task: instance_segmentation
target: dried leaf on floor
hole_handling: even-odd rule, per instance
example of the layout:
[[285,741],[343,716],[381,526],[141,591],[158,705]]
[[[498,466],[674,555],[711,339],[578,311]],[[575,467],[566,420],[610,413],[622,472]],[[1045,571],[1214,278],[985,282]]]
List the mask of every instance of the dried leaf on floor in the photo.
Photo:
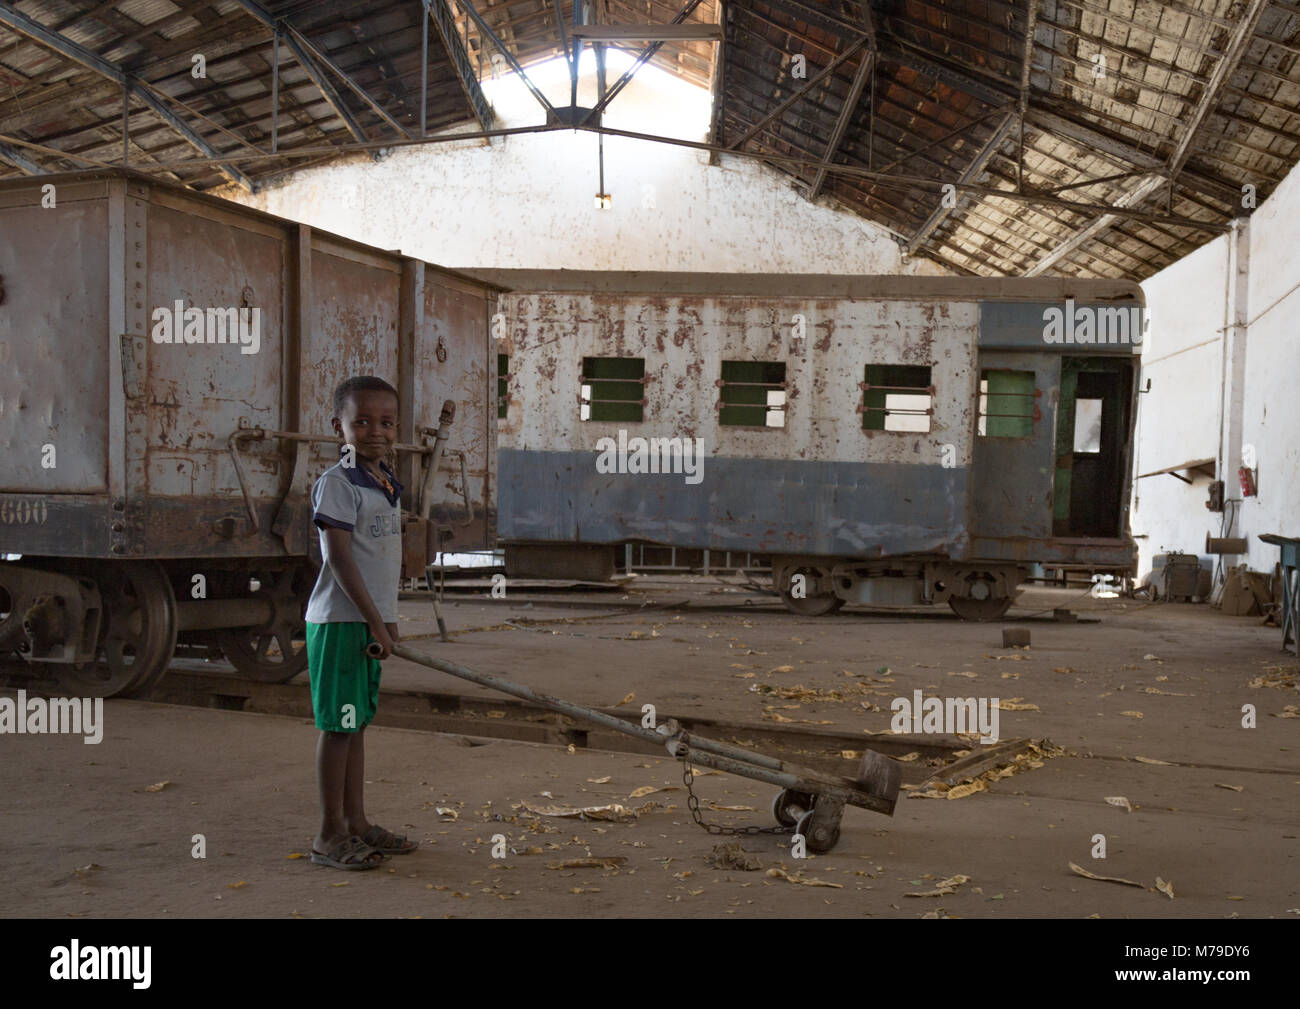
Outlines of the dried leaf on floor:
[[1012,698],[1010,699],[1000,699],[997,704],[998,710],[1013,711],[1040,711],[1039,707],[1035,704],[1031,703],[1023,703],[1023,698]]
[[1174,887],[1171,881],[1166,881],[1158,876],[1156,878],[1156,889],[1167,896],[1172,900],[1175,899]]
[[1169,762],[1143,756],[1134,756],[1134,760],[1142,763],[1154,765],[1169,766],[1174,766]]
[[603,784],[609,783],[612,779],[612,776],[608,775],[602,777],[593,779],[587,779],[588,783]]
[[938,883],[935,889],[929,891],[905,893],[904,897],[936,897],[948,895],[956,892],[956,888],[969,881],[970,877],[960,874],[956,874]]
[[807,877],[800,873],[790,873],[779,867],[774,867],[767,869],[765,876],[784,879],[793,884],[803,885],[816,887],[843,888],[842,884],[825,881],[814,877]]
[[1128,813],[1132,813],[1132,807],[1128,799],[1122,796],[1109,796],[1105,798],[1105,802],[1109,804],[1123,809]]
[[144,788],[144,792],[160,792],[173,783],[165,780],[154,784],[149,785]]
[[647,785],[636,788],[629,794],[628,799],[634,799],[641,798],[647,795],[662,791],[673,791],[680,790],[678,786],[651,786]]
[[1144,717],[1143,713],[1139,711],[1129,710],[1120,712],[1122,716],[1140,719]]
[[556,863],[548,863],[547,868],[551,870],[556,870],[580,868],[616,868],[625,864],[629,860],[622,856],[609,856],[607,857],[589,857],[569,859]]
[[1215,783],[1215,787],[1231,790],[1238,792],[1243,792],[1244,786],[1219,783]]
[[578,807],[559,805],[546,806],[523,803],[520,808],[534,815],[564,818],[578,818],[603,821],[634,822],[639,815],[659,806],[654,803],[648,803],[640,807],[632,808],[616,803],[596,806]]

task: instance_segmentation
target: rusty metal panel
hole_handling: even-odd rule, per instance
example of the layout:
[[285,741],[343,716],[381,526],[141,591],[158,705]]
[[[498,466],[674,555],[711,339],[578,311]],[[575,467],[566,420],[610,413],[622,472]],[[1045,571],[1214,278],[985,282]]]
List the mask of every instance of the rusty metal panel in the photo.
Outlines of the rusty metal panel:
[[[495,288],[419,262],[407,274],[429,274],[427,320],[418,324],[401,294],[402,257],[207,196],[117,170],[0,182],[0,280],[9,290],[0,303],[0,435],[6,446],[33,445],[32,458],[8,453],[0,470],[0,544],[6,551],[79,557],[260,557],[308,554],[314,545],[307,498],[312,483],[338,456],[333,444],[294,441],[267,434],[240,442],[236,469],[229,436],[243,428],[331,436],[332,391],[344,377],[372,373],[411,393],[403,442],[419,441],[418,428],[436,426],[443,398],[456,399],[460,412],[451,447],[466,450],[474,521],[457,532],[457,547],[487,545],[495,533],[495,359],[490,357],[488,328]],[[459,463],[444,462],[446,519],[454,526],[461,520]],[[57,468],[40,469],[40,446],[57,437]],[[41,187],[51,181],[58,187],[58,209],[40,210]],[[256,325],[239,330],[239,310],[258,310]],[[405,359],[398,360],[403,317],[411,334]],[[163,342],[167,317],[174,340]]]
[[[281,365],[279,352],[284,332],[286,235],[279,229],[248,227],[252,222],[231,213],[224,221],[156,201],[150,205],[148,220],[148,294],[150,333],[146,395],[147,495],[161,497],[240,496],[239,485],[228,449],[229,436],[241,427],[283,428],[280,404]],[[207,310],[244,309],[257,311],[256,352],[237,343],[156,343],[153,338],[166,325],[173,326],[176,305],[203,310]],[[253,498],[272,498],[277,491],[279,457],[270,446],[249,448],[243,455],[244,474]]]
[[[633,433],[647,437],[701,437],[710,456],[889,463],[894,461],[969,466],[973,428],[970,378],[976,354],[978,306],[972,303],[902,302],[740,297],[607,295],[512,292],[501,298],[509,333],[511,408],[501,432],[502,448],[596,452],[599,439],[617,435],[622,423],[581,421],[577,404],[583,356],[644,356],[646,365],[644,422]],[[931,430],[925,434],[863,430],[859,410],[864,369],[867,364],[930,364],[936,392]],[[723,359],[785,361],[788,404],[784,429],[756,430],[719,424],[717,383]],[[802,319],[803,340],[794,337],[798,318]]]
[[479,549],[495,545],[495,483],[497,445],[495,348],[489,335],[490,318],[494,310],[492,294],[481,286],[427,267],[423,287],[423,322],[415,347],[417,401],[424,408],[420,426],[436,427],[441,403],[448,398],[456,403],[456,416],[447,449],[465,452],[470,514],[466,513],[458,459],[445,456],[434,486],[434,504],[431,516],[444,531],[440,541],[445,549]]
[[[0,212],[0,445],[4,446],[0,477],[0,491],[40,493],[90,493],[108,490],[109,335],[109,279],[107,245],[108,201],[102,185],[94,199],[72,199],[69,193],[53,207],[41,208],[41,187],[34,179],[21,192],[26,199],[6,201]],[[42,447],[53,446],[53,457]]]
[[1052,538],[1056,426],[1060,392],[1061,358],[1059,354],[998,351],[979,354],[979,368],[1033,373],[1035,394],[1031,436],[1026,438],[977,437],[974,453],[972,530],[979,537],[1045,539]]
[[[770,297],[510,292],[501,299],[509,327],[510,410],[501,430],[501,536],[507,540],[610,542],[633,538],[705,548],[877,556],[922,552],[965,555],[969,498],[967,487],[974,427],[972,388],[979,310],[974,302],[896,301],[782,297],[775,278]],[[866,365],[927,365],[935,388],[929,432],[864,430],[861,409]],[[721,425],[717,384],[723,360],[785,362],[785,426],[765,429]],[[643,357],[645,364],[645,404],[641,423],[582,421],[578,401],[583,356]],[[624,438],[699,438],[706,454],[701,485],[683,485],[680,477],[599,474],[595,466],[603,438],[617,439]]]
[[[300,349],[304,364],[301,379],[301,422],[304,433],[332,434],[332,398],[335,387],[349,376],[375,375],[398,387],[398,336],[400,316],[400,258],[369,252],[315,232],[312,241],[312,296],[309,344]],[[338,450],[334,445],[314,443],[305,454],[311,479],[338,460]]]

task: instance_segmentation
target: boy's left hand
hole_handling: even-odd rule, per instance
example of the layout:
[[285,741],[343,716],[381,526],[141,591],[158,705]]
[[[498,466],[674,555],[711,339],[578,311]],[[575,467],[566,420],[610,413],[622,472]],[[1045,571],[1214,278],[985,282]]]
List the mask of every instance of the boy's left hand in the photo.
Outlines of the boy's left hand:
[[398,625],[395,623],[386,623],[385,627],[390,637],[394,643],[400,642],[400,635],[398,629]]

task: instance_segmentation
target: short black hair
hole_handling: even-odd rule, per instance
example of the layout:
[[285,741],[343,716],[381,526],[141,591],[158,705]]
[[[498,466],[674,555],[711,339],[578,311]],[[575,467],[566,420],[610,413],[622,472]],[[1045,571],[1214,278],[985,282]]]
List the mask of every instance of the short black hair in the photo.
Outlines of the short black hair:
[[394,387],[380,378],[372,376],[354,376],[343,381],[336,388],[333,395],[333,415],[337,417],[342,415],[344,405],[351,394],[363,391],[378,391],[390,393],[397,399],[398,393]]

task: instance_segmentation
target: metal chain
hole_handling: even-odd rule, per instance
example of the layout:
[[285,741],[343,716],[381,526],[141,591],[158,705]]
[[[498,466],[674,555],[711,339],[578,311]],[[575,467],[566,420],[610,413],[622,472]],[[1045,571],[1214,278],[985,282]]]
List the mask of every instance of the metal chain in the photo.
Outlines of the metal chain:
[[705,822],[700,811],[699,800],[693,790],[694,772],[688,760],[682,757],[683,769],[683,781],[687,791],[687,806],[696,824],[712,835],[724,835],[729,836],[740,835],[791,834],[794,828],[782,826],[768,827],[749,826],[739,827],[726,826]]

